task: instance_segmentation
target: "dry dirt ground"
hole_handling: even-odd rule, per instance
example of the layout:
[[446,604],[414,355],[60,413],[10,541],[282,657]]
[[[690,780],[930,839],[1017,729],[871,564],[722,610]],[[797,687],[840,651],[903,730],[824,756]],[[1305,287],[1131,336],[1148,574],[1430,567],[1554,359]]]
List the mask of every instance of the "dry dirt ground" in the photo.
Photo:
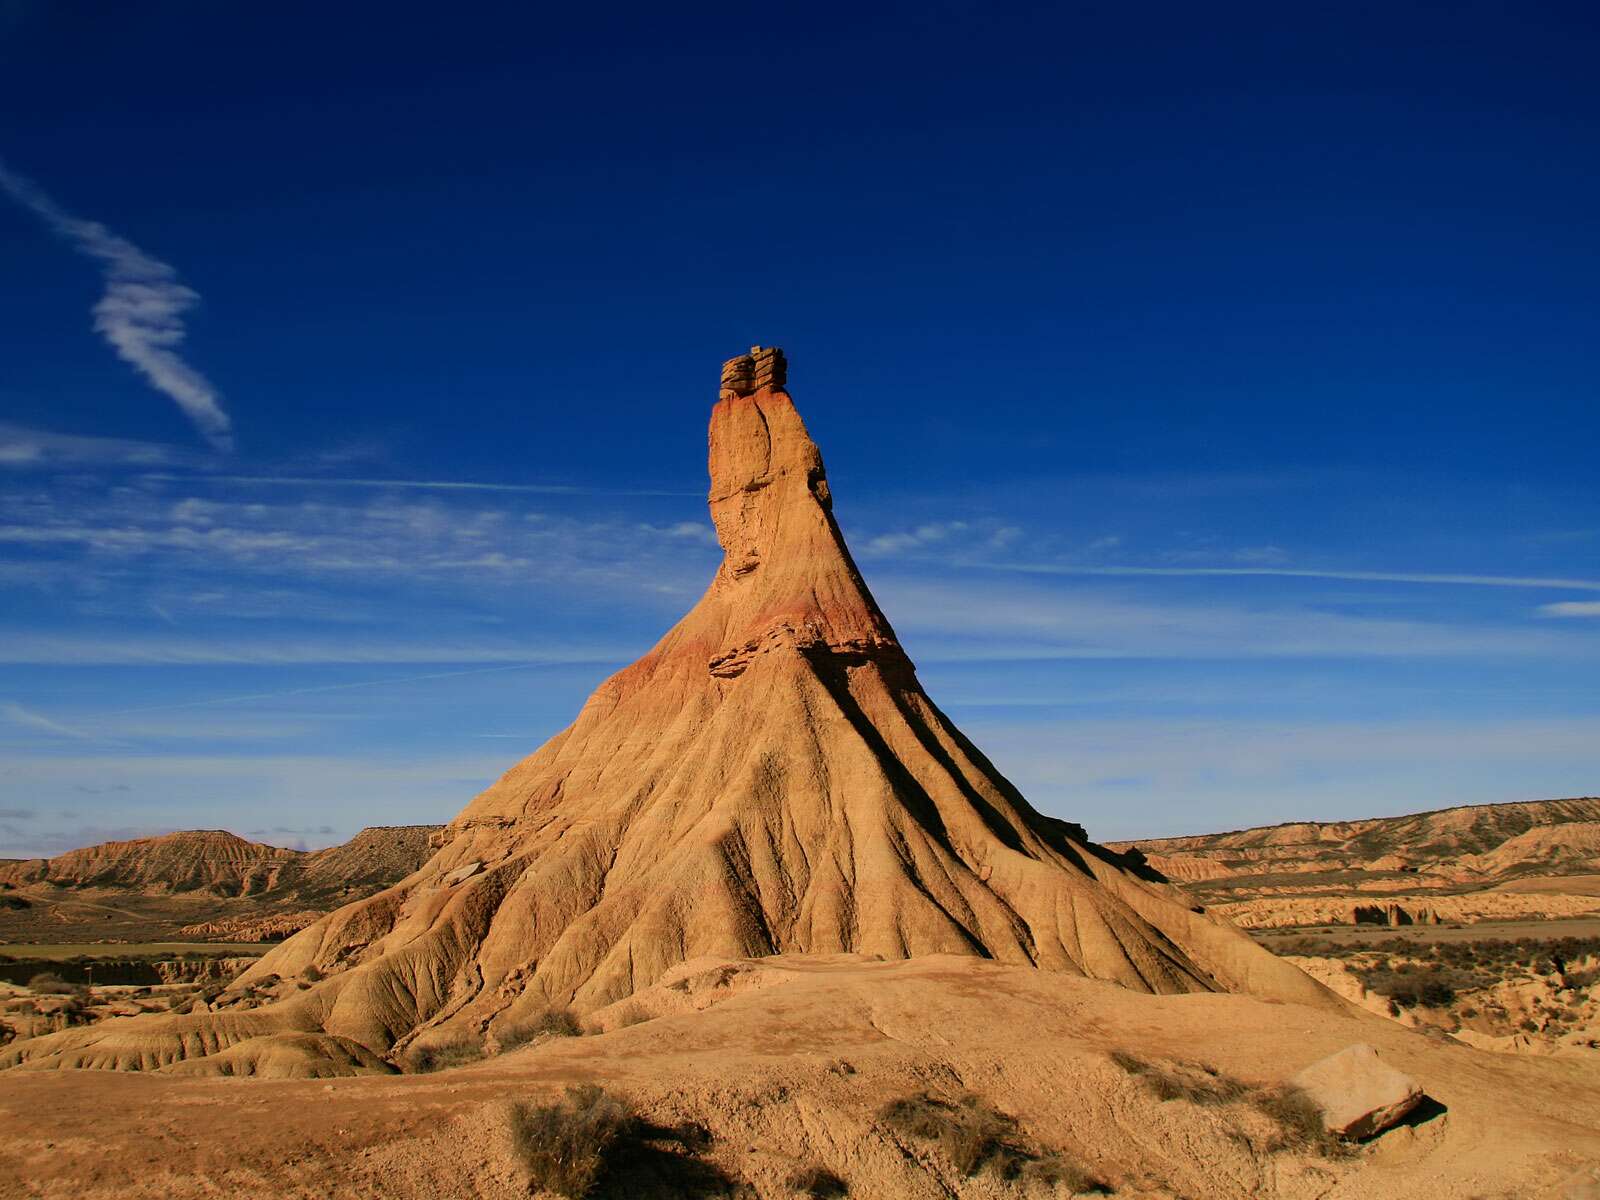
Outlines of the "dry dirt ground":
[[[511,1102],[556,1098],[569,1083],[594,1082],[625,1098],[656,1127],[691,1131],[636,1150],[600,1179],[595,1196],[795,1196],[796,1171],[814,1167],[838,1176],[853,1197],[986,1197],[1069,1194],[1062,1186],[1004,1180],[993,1170],[962,1178],[935,1145],[897,1134],[880,1116],[884,1104],[902,1096],[975,1094],[1020,1122],[1019,1139],[1074,1160],[1126,1197],[1265,1197],[1579,1200],[1600,1174],[1600,1074],[1584,1063],[1474,1051],[1354,1010],[1345,1016],[1236,995],[1143,996],[1108,983],[942,955],[894,963],[841,957],[686,964],[678,983],[642,994],[639,1011],[665,1014],[598,1035],[550,1040],[439,1074],[307,1080],[185,1078],[162,1074],[12,1070],[0,1075],[0,1197],[100,1197],[525,1197],[530,1191],[507,1129]],[[1197,1061],[1249,1082],[1274,1082],[1353,1042],[1366,1042],[1424,1085],[1432,1102],[1420,1116],[1341,1159],[1269,1150],[1271,1139],[1254,1109],[1161,1100],[1109,1058],[1117,1050],[1151,1061]]]

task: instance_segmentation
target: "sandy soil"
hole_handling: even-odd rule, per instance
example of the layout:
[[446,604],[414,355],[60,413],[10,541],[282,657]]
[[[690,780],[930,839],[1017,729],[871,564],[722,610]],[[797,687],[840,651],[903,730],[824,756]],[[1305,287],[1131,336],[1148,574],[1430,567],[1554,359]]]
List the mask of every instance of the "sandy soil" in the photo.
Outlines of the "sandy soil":
[[1600,895],[1600,874],[1551,876],[1529,876],[1498,885],[1494,890],[1512,893],[1531,894],[1560,894],[1595,897]]
[[[303,1081],[175,1078],[165,1074],[16,1070],[0,1075],[0,1197],[509,1197],[529,1194],[506,1132],[508,1101],[551,1097],[572,1081],[601,1082],[660,1125],[702,1124],[711,1140],[696,1156],[657,1149],[605,1177],[597,1195],[731,1195],[737,1179],[761,1197],[794,1196],[788,1181],[798,1166],[822,1166],[845,1179],[853,1197],[972,1197],[1067,1194],[1024,1190],[989,1173],[961,1179],[929,1144],[899,1141],[877,1115],[884,1102],[903,1095],[976,1093],[1015,1118],[1035,1144],[1067,1153],[1130,1197],[1507,1198],[1566,1198],[1600,1163],[1600,1077],[1573,1062],[1481,1053],[1363,1013],[1335,1014],[1235,995],[1142,996],[1110,984],[949,956],[883,963],[844,956],[719,965],[676,998],[711,1007],[671,1014],[596,1036],[556,1040],[434,1075]],[[1199,1060],[1248,1081],[1275,1081],[1358,1040],[1422,1082],[1436,1105],[1343,1161],[1262,1152],[1250,1134],[1250,1113],[1156,1099],[1107,1058],[1120,1048],[1150,1059]],[[663,993],[640,998],[654,1012],[673,998]]]

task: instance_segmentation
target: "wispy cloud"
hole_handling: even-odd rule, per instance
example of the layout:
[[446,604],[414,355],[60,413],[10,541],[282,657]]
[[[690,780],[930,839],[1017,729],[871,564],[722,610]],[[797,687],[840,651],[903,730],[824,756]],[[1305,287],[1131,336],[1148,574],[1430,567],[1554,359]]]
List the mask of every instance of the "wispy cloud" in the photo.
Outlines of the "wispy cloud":
[[199,294],[180,282],[174,267],[151,256],[97,222],[69,214],[33,182],[0,163],[0,190],[44,221],[47,226],[82,255],[101,262],[106,289],[93,309],[95,328],[122,359],[134,367],[156,389],[171,398],[212,446],[225,452],[232,449],[231,419],[222,407],[216,388],[176,352],[187,336],[183,316],[199,302]]
[[1022,531],[1016,527],[1001,524],[991,519],[927,521],[912,528],[867,537],[859,542],[859,552],[864,559],[885,558],[929,552],[952,556],[958,548],[978,552],[1004,550],[1022,536]]
[[945,542],[951,535],[965,532],[969,526],[963,521],[928,522],[913,529],[871,537],[861,546],[861,552],[864,557],[888,556]]
[[218,475],[196,476],[150,473],[143,477],[153,481],[192,484],[211,482],[255,486],[277,486],[415,490],[447,492],[474,492],[573,495],[657,496],[664,497],[700,496],[703,492],[637,489],[616,489],[554,484],[520,484],[449,480],[429,480],[352,477]]
[[12,701],[0,702],[0,716],[20,727],[58,737],[76,740],[95,740],[92,734],[56,721]]
[[984,562],[964,564],[988,569],[1041,575],[1131,577],[1203,577],[1264,576],[1331,580],[1520,588],[1543,588],[1600,592],[1600,580],[1553,577],[1491,575],[1462,573],[1399,572],[1255,566],[1225,567],[1088,566],[1068,564]]
[[1600,602],[1592,601],[1571,601],[1541,605],[1539,611],[1542,615],[1563,618],[1600,618]]
[[[673,595],[702,586],[714,568],[714,538],[709,524],[690,522],[659,526],[624,519],[529,511],[516,504],[489,504],[471,496],[306,496],[289,493],[251,499],[174,496],[154,484],[151,489],[0,492],[0,557],[29,568],[16,579],[51,591],[78,590],[110,614],[152,613],[151,600],[178,624],[197,614],[249,615],[254,605],[230,594],[224,603],[202,604],[197,597],[226,591],[248,575],[253,590],[269,579],[271,591],[296,590],[306,595],[275,607],[278,614],[301,616],[326,605],[330,587],[362,586],[379,577],[453,588],[467,580],[496,589],[540,587],[551,593],[644,597],[670,586]],[[116,578],[113,594],[92,590]],[[223,574],[230,568],[241,576],[231,582]]]
[[104,465],[145,467],[171,464],[177,457],[172,448],[159,444],[135,440],[67,435],[0,422],[0,467],[19,469]]
[[1140,599],[1117,594],[997,580],[960,580],[939,583],[893,575],[874,584],[913,658],[928,662],[1124,658],[1207,659],[1488,657],[1515,658],[1595,657],[1600,648],[1575,632],[1519,625],[1511,627],[1364,616],[1297,605],[1266,607],[1216,601],[1188,604]]
[[529,662],[445,672],[439,672],[337,684],[313,686],[210,698],[201,700],[120,710],[115,715],[194,708],[202,708],[355,689],[382,687],[506,671],[526,670],[551,665],[545,662]]
[[1047,811],[1087,822],[1092,836],[1103,838],[1176,834],[1297,819],[1349,819],[1469,803],[1590,794],[1593,790],[1595,746],[1600,743],[1600,718],[1308,721],[1157,719],[1146,716],[1131,720],[1069,720],[1018,723],[969,721],[966,730],[1035,804]]
[[527,642],[498,644],[465,642],[387,641],[357,642],[347,638],[321,637],[240,639],[236,638],[159,638],[41,633],[20,633],[0,641],[0,663],[45,665],[56,664],[124,666],[187,665],[258,665],[265,666],[495,663],[513,666],[626,662],[647,648],[572,643],[553,648],[549,653],[532,652]]

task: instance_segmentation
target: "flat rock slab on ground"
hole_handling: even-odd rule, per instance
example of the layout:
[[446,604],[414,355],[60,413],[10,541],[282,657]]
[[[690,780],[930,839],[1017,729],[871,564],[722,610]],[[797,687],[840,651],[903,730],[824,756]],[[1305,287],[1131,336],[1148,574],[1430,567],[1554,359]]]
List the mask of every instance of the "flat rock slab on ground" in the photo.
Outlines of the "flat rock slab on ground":
[[1355,1140],[1370,1137],[1395,1125],[1418,1106],[1424,1096],[1421,1085],[1405,1073],[1383,1062],[1373,1046],[1360,1042],[1315,1063],[1296,1075],[1292,1082],[1307,1092],[1323,1110],[1325,1126],[1332,1132]]

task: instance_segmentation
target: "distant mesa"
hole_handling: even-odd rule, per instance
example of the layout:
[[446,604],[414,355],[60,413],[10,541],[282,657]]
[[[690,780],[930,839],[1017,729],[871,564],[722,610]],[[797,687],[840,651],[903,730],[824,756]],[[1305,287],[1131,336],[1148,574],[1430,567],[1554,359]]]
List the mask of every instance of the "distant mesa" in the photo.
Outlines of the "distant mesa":
[[344,844],[309,852],[254,842],[222,830],[180,831],[154,837],[108,842],[45,859],[21,860],[0,865],[0,884],[20,885],[45,883],[74,888],[95,887],[140,890],[164,894],[206,892],[225,897],[249,896],[269,900],[291,897],[303,899],[336,894],[373,882],[392,883],[410,873],[426,857],[427,839],[439,825],[368,827]]
[[319,978],[311,989],[251,1011],[128,1019],[36,1039],[3,1052],[0,1064],[134,1068],[208,1056],[244,1039],[328,1036],[389,1058],[467,1031],[493,1036],[554,1005],[589,1014],[643,991],[688,960],[851,954],[893,959],[950,954],[1104,980],[1144,993],[1238,991],[1336,1009],[1342,1001],[1226,923],[1194,910],[1188,897],[1087,840],[1082,827],[1038,813],[933,703],[851,557],[835,520],[823,460],[789,397],[783,352],[759,347],[726,363],[708,434],[709,508],[725,558],[702,598],[646,655],[600,684],[571,725],[473,800],[437,837],[439,851],[400,884],[338,909],[276,948],[233,984],[235,993],[272,979]]
[[1570,798],[1454,807],[1402,816],[1283,824],[1235,831],[1109,844],[1113,850],[1138,853],[1152,868],[1181,885],[1210,910],[1250,928],[1305,927],[1327,924],[1377,924],[1395,926],[1583,916],[1600,912],[1600,797]]
[[110,842],[69,852],[50,859],[31,859],[0,867],[0,883],[22,884],[47,883],[65,887],[116,887],[174,893],[205,891],[231,896],[260,894],[274,886],[285,867],[303,855],[299,851],[252,842],[223,830],[180,831],[156,837]]

